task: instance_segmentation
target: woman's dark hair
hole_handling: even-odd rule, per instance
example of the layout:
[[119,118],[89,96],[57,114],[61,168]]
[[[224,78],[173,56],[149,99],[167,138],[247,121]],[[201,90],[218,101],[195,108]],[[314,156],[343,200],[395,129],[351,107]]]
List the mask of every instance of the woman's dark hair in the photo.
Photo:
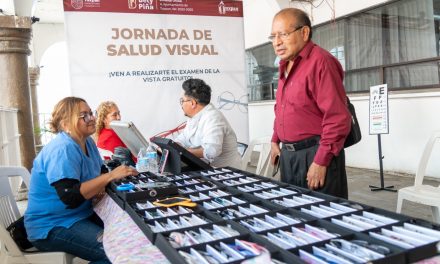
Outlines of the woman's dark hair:
[[187,96],[193,98],[199,103],[203,105],[206,105],[210,103],[211,95],[211,90],[210,86],[206,84],[203,80],[199,79],[189,79],[185,81],[184,81],[182,85],[182,87],[184,91],[185,96]]

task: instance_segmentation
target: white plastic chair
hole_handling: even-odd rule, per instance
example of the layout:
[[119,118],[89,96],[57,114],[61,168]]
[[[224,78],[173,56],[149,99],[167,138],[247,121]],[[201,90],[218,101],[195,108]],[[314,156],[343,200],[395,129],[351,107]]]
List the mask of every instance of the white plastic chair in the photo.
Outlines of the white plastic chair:
[[423,179],[425,175],[426,168],[433,148],[436,141],[440,139],[440,131],[434,131],[426,145],[421,158],[415,177],[414,186],[406,187],[398,190],[397,213],[401,212],[403,200],[408,200],[417,203],[431,206],[432,210],[433,217],[433,221],[440,224],[440,185],[436,187],[429,185],[423,185]]
[[242,158],[241,169],[243,170],[247,170],[253,151],[259,152],[258,160],[255,173],[258,175],[268,176],[272,171],[273,167],[270,163],[271,138],[271,136],[266,136],[264,137],[256,138],[250,142],[248,147]]
[[0,241],[1,245],[0,254],[0,263],[37,263],[70,264],[75,256],[62,252],[41,252],[29,253],[21,251],[6,229],[9,225],[20,217],[18,208],[13,196],[9,181],[9,177],[21,176],[26,185],[29,187],[30,179],[30,175],[26,168],[22,167],[10,167],[0,166]]

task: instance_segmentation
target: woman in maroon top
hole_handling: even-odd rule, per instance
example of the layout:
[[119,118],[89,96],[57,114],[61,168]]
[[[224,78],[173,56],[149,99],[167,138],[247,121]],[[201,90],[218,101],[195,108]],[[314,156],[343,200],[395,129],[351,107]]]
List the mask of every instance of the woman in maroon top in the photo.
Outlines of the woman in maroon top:
[[126,146],[115,132],[110,126],[110,122],[116,120],[121,120],[120,112],[118,106],[113,102],[111,101],[101,102],[97,109],[96,120],[96,131],[95,136],[97,143],[97,147],[106,150],[111,151],[113,154],[116,147],[122,147],[126,148]]

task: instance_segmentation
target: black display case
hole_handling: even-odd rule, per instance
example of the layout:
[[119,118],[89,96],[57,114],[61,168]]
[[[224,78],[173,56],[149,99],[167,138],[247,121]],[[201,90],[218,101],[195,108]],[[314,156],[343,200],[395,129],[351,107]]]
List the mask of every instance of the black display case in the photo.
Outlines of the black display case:
[[150,141],[156,144],[162,149],[167,149],[169,152],[165,167],[165,171],[176,174],[189,171],[208,169],[211,169],[212,167],[188,151],[183,147],[177,143],[170,139],[166,138],[157,137],[153,137]]
[[[207,250],[215,255],[214,249],[223,250],[228,244],[242,243],[237,240],[249,241],[265,247],[273,259],[287,263],[304,263],[308,256],[316,257],[325,254],[325,250],[334,250],[335,245],[348,246],[357,247],[353,243],[364,243],[369,260],[364,261],[370,263],[410,263],[436,255],[440,238],[433,238],[410,248],[405,248],[378,238],[377,234],[398,231],[405,225],[413,225],[439,231],[440,227],[435,224],[396,213],[287,184],[232,168],[231,167],[186,172],[183,174],[166,176],[168,180],[178,185],[179,195],[193,199],[197,205],[190,213],[182,210],[180,215],[166,216],[160,214],[164,208],[152,206],[152,199],[138,200],[125,199],[109,188],[113,198],[131,217],[145,234],[164,254],[173,263],[186,263],[180,252],[197,255]],[[227,225],[238,232],[234,236],[196,243],[189,246],[176,247],[169,236],[175,236],[177,232],[184,236],[201,235],[215,226]],[[185,222],[190,224],[184,227],[156,231],[154,225],[158,223],[164,226],[171,226],[183,217],[189,220],[192,215],[198,215],[208,221],[198,224],[198,220]],[[297,236],[298,244],[287,244],[277,240],[287,234]],[[388,249],[381,255],[368,251],[370,246],[375,249]],[[224,263],[239,263],[250,256],[242,258]],[[292,204],[278,202],[283,199],[287,201],[292,200]],[[315,238],[309,238],[306,234],[314,234]],[[234,212],[244,213],[234,216]],[[348,225],[351,222],[356,228]],[[357,255],[354,250],[351,254]]]

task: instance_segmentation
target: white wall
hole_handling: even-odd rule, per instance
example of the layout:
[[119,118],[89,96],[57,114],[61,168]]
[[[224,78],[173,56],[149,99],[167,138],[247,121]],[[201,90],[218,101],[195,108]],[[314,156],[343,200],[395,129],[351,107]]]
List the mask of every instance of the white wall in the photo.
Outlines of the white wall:
[[47,49],[48,48],[55,43],[62,41],[65,41],[65,37],[64,24],[44,23],[35,23],[32,27],[33,33],[33,37],[31,46],[32,52],[31,57],[31,61],[30,66],[40,66],[41,59]]
[[13,0],[15,7],[15,12],[17,16],[31,16],[31,14],[33,2],[37,2],[34,0],[33,1],[27,0],[21,0],[19,1],[15,0],[14,2]]
[[[390,133],[386,135],[381,135],[383,157],[385,156],[383,163],[385,171],[400,172],[414,174],[426,143],[430,135],[433,130],[440,130],[440,122],[438,118],[438,113],[440,113],[440,92],[429,92],[431,93],[389,94],[389,111]],[[353,96],[349,98],[355,106],[357,115],[361,128],[363,137],[360,143],[347,149],[346,150],[346,162],[347,166],[372,169],[379,169],[378,152],[378,144],[376,135],[369,135],[369,120],[368,116],[369,106],[369,96]],[[249,105],[249,122],[250,140],[260,137],[272,134],[274,114],[273,109],[274,101],[269,101],[262,103],[253,103]],[[440,159],[440,141],[439,144],[435,147],[427,169],[427,175],[433,177],[440,178],[440,163],[436,162]]]
[[[281,8],[277,1],[271,0],[243,0],[244,20],[245,44],[245,49],[259,45],[268,41],[267,37],[270,35],[272,19],[274,14],[278,12]],[[288,0],[283,2],[288,3]]]
[[273,132],[274,110],[274,101],[265,101],[263,102],[250,103],[248,106],[249,120],[249,141],[256,138],[268,136],[271,136]]
[[[335,19],[357,11],[390,1],[391,0],[335,0],[335,6],[334,4],[335,14]],[[324,1],[318,8],[312,8],[312,12],[310,12],[310,4],[303,4],[299,3],[291,4],[291,8],[292,7],[300,8],[308,12],[311,17],[312,25],[316,25],[331,20],[333,15],[331,7],[326,2],[332,4],[333,1]],[[321,1],[314,0],[314,6],[318,5]],[[309,8],[304,9],[304,6]]]
[[[311,16],[312,25],[323,23],[332,19],[332,10],[327,2],[331,3],[334,1],[323,1],[321,5],[317,8],[311,8],[311,5],[303,2],[291,2],[288,0],[243,0],[244,12],[245,45],[246,49],[268,42],[267,38],[270,34],[273,15],[283,8],[294,7],[304,10]],[[387,0],[335,0],[335,16],[336,18],[382,3],[387,2]],[[321,1],[314,1],[314,6],[318,5]]]
[[[32,52],[30,56],[30,61],[29,66],[39,66],[41,58],[48,47],[57,42],[65,40],[64,25],[63,23],[45,23],[37,22],[32,25],[32,38],[30,48]],[[33,2],[37,1],[25,0],[21,0],[17,1],[11,0],[0,0],[0,9],[2,9],[5,15],[27,16],[31,16]]]
[[15,9],[14,2],[11,0],[0,0],[0,7],[5,15],[15,15]]

